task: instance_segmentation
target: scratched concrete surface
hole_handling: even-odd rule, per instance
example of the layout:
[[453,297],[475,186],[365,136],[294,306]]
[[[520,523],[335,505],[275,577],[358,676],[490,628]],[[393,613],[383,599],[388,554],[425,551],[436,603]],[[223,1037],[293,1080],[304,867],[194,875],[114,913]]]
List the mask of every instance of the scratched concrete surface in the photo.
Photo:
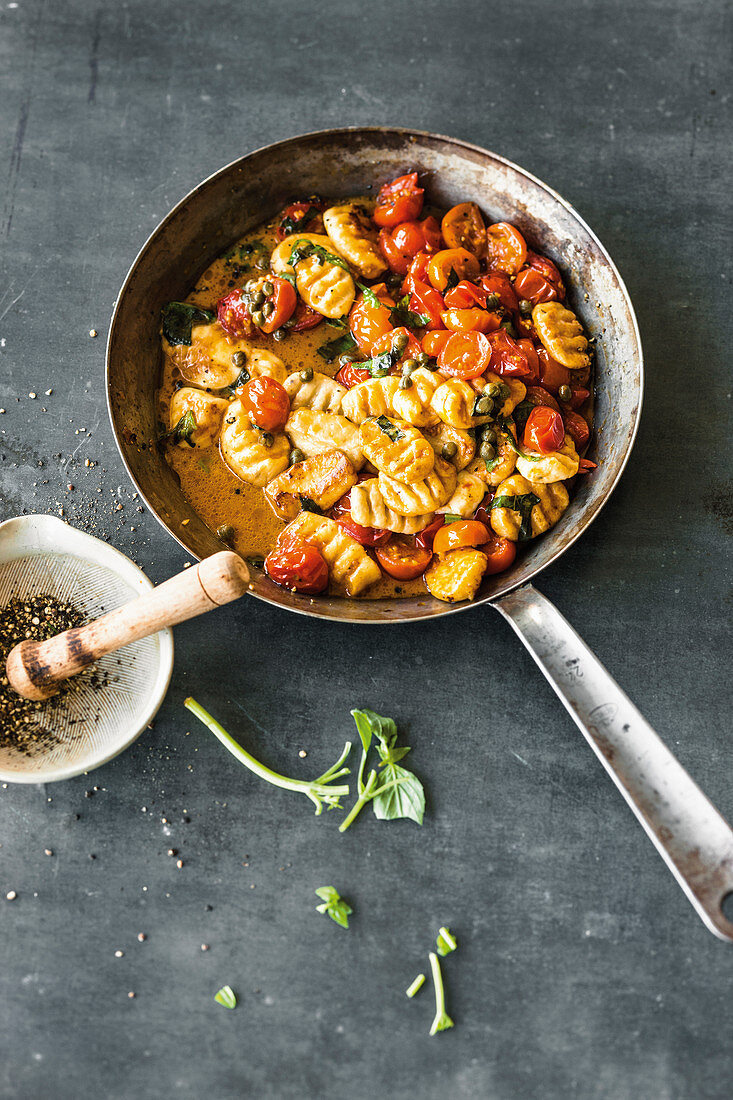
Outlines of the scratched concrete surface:
[[[677,1100],[730,1097],[733,1050],[729,1017],[733,950],[708,934],[514,636],[489,608],[419,627],[359,630],[312,622],[250,601],[176,630],[176,674],[155,726],[126,754],[89,777],[43,788],[0,790],[0,1094],[10,1099],[295,1098]],[[3,518],[26,510],[55,512],[108,537],[159,581],[181,567],[185,557],[135,501],[112,442],[103,400],[103,342],[116,293],[135,252],[168,209],[199,180],[246,150],[298,132],[345,123],[408,124],[469,139],[518,161],[573,202],[611,251],[628,283],[642,327],[649,369],[645,414],[629,469],[603,516],[540,582],[723,811],[732,816],[729,633],[730,185],[729,6],[721,0],[570,0],[559,9],[542,2],[282,3],[2,0],[0,8],[2,203],[0,298],[0,490]],[[271,765],[303,776],[325,768],[351,733],[349,707],[363,704],[397,717],[429,795],[425,826],[363,819],[345,836],[296,796],[272,790],[243,771],[181,708],[191,691]],[[454,1031],[430,1039],[431,991],[408,1003],[403,994],[444,921],[457,932],[461,949],[444,964]],[[356,909],[348,933],[313,912],[315,886],[335,884]],[[241,1006],[229,1013],[211,999],[224,982],[237,989]]]

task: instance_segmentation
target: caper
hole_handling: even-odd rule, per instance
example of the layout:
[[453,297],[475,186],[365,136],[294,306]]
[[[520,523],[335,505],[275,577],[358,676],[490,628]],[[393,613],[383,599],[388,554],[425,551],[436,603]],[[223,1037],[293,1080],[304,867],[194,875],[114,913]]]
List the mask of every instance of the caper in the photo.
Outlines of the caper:
[[267,448],[273,447],[274,439],[273,435],[269,432],[262,432],[261,437],[261,441],[263,445]]
[[394,338],[391,348],[399,354],[402,354],[408,345],[409,339],[406,333],[402,332],[397,334]]
[[245,366],[246,362],[246,355],[243,351],[238,351],[233,354],[232,359],[233,365],[240,369]]
[[233,526],[230,524],[221,524],[216,530],[216,535],[221,541],[229,543],[232,542],[235,534]]
[[435,358],[428,357],[427,361],[424,368],[434,373],[438,369],[437,362]]
[[294,448],[290,453],[290,461],[291,465],[298,463],[303,461],[305,457],[304,452],[298,448]]
[[428,366],[429,358],[425,352],[422,351],[416,355],[416,361],[419,367],[424,368]]
[[491,444],[487,442],[482,442],[479,453],[481,458],[487,461],[491,460],[495,457],[496,453],[495,447]]
[[487,424],[485,428],[481,437],[484,443],[496,443],[496,433],[492,427]]
[[251,294],[257,290],[257,280],[251,279],[246,282],[244,289]]
[[264,323],[265,319],[263,312],[259,310],[255,310],[252,314],[252,319],[255,325],[260,326]]
[[479,415],[490,415],[493,410],[493,402],[488,397],[484,396],[478,399],[475,404],[475,413]]
[[442,446],[441,453],[442,457],[447,460],[454,458],[458,451],[458,445],[453,441],[448,441]]
[[285,329],[279,328],[271,334],[274,340],[279,342],[285,340],[287,334]]
[[274,291],[274,286],[272,282],[268,280],[262,284],[262,290],[266,296],[272,295]]
[[517,338],[517,332],[511,320],[506,320],[501,323],[500,327],[505,330],[508,335],[513,338]]
[[566,403],[571,401],[572,397],[572,390],[570,386],[566,384],[564,384],[559,387],[558,394],[560,400]]
[[257,291],[253,293],[251,300],[252,304],[255,308],[261,307],[265,300],[265,296],[262,290],[258,289]]
[[263,256],[259,256],[254,262],[255,269],[259,271],[263,271],[267,270],[269,266],[269,259]]
[[300,380],[303,382],[308,382],[312,380],[314,373],[312,367],[307,367],[300,372]]
[[409,388],[413,386],[413,381],[409,375],[404,375],[400,380],[399,384],[399,388],[404,390]]
[[402,370],[403,374],[408,375],[412,374],[417,368],[417,361],[413,358],[405,358],[402,363]]
[[523,316],[527,316],[531,314],[532,310],[532,304],[528,299],[523,299],[519,301],[519,311]]
[[482,392],[492,398],[498,398],[501,394],[501,383],[493,381],[483,387]]
[[499,307],[500,303],[500,298],[497,293],[493,292],[488,295],[486,301],[486,308],[490,311],[495,310]]
[[262,308],[264,315],[268,320],[273,315],[275,311],[275,307],[272,301],[267,300]]

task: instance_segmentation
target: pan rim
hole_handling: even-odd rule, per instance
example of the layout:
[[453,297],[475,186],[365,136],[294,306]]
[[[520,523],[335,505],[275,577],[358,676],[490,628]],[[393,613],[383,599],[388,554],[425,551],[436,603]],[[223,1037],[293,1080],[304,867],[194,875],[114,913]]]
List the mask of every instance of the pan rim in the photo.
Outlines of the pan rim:
[[[438,611],[406,617],[396,614],[394,618],[361,617],[357,619],[318,611],[317,606],[312,609],[285,605],[253,590],[247,594],[269,605],[288,612],[326,621],[368,626],[381,625],[400,625],[434,619],[471,610],[488,603],[493,605],[510,593],[529,584],[576,543],[605,507],[626,468],[637,437],[643,407],[645,380],[643,348],[638,322],[628,289],[607,249],[577,210],[552,187],[520,165],[482,146],[448,135],[401,126],[363,126],[353,125],[309,131],[260,146],[229,162],[207,176],[181,198],[158,223],[141,246],[130,265],[116,298],[109,326],[105,352],[105,382],[107,409],[117,449],[129,477],[143,501],[162,528],[188,553],[197,558],[196,554],[169,526],[150,504],[127,459],[112,409],[110,366],[111,350],[122,302],[138,265],[156,237],[198,193],[214,180],[262,153],[318,137],[336,137],[342,134],[390,134],[434,140],[488,157],[525,177],[548,194],[575,219],[596,245],[613,275],[628,311],[636,347],[639,391],[635,417],[625,450],[613,480],[591,515],[583,520],[578,529],[561,547],[554,550],[546,561],[534,568],[528,577],[508,584],[502,591],[455,605],[447,604]],[[368,605],[371,601],[365,600],[360,604]]]

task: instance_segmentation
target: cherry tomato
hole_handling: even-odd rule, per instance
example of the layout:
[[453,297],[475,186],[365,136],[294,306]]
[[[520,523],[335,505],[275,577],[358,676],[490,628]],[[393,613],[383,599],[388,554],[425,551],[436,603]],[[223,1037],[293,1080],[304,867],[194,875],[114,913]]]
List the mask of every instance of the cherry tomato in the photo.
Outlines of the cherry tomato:
[[[407,344],[399,359],[413,358],[421,353],[422,349],[421,343],[413,333],[404,327],[399,327],[377,339],[372,348],[372,355],[376,356],[391,350],[396,336],[400,334],[407,337]],[[398,363],[391,369],[390,373],[400,373],[401,369]]]
[[486,575],[494,575],[504,571],[512,565],[516,557],[516,543],[508,539],[499,537],[492,537],[487,543],[481,546],[481,551],[488,557],[488,564],[486,570]]
[[499,376],[515,377],[523,379],[536,380],[536,376],[526,350],[521,344],[508,335],[503,328],[489,334],[487,338],[491,346],[491,360],[490,369]]
[[536,349],[539,362],[539,368],[540,380],[544,388],[556,394],[561,385],[570,385],[571,372],[551,357],[543,346]]
[[299,538],[293,537],[275,547],[265,559],[265,568],[267,573],[277,584],[302,593],[317,594],[323,591],[328,586],[329,576],[327,563],[316,547]]
[[450,330],[436,330],[426,333],[422,340],[422,350],[428,355],[432,357],[437,357],[452,334]]
[[588,473],[593,469],[597,468],[597,464],[586,458],[581,458],[579,464],[579,473]]
[[557,292],[557,297],[562,301],[565,297],[565,289],[561,275],[555,264],[548,258],[540,255],[528,249],[526,259],[526,264],[535,270],[556,288]]
[[259,326],[262,332],[269,334],[279,328],[294,314],[298,300],[296,292],[290,281],[272,275],[269,279],[274,288],[272,293],[267,300],[274,306],[274,310],[268,318]]
[[241,403],[248,416],[257,426],[265,431],[273,431],[281,429],[287,420],[290,410],[290,400],[287,392],[281,384],[269,376],[261,376],[250,381],[244,386],[241,396]]
[[446,374],[464,379],[474,378],[484,373],[492,356],[491,346],[487,337],[481,332],[455,332],[448,339],[440,352],[438,359],[438,369]]
[[499,222],[487,227],[487,245],[489,270],[498,271],[511,275],[515,274],[521,269],[525,262],[527,253],[526,243],[522,235],[515,227],[505,222]]
[[437,532],[443,528],[445,524],[443,515],[440,515],[419,533],[415,535],[416,544],[425,549],[432,551],[433,543],[434,538]]
[[374,214],[374,221],[381,227],[392,227],[397,225],[401,222],[410,221],[416,219],[422,211],[424,191],[417,186],[419,175],[415,172],[397,178],[383,186],[378,193],[377,202]]
[[558,295],[557,287],[542,275],[539,271],[532,267],[526,266],[517,274],[514,284],[515,291],[520,298],[530,301],[533,305],[557,299]]
[[439,226],[434,217],[428,217],[421,222],[415,221],[403,222],[391,229],[385,228],[379,232],[379,245],[391,269],[398,274],[406,275],[413,259],[418,253],[438,251],[442,244]]
[[428,329],[436,329],[442,327],[441,315],[444,309],[443,296],[428,283],[414,279],[410,297],[409,308],[413,311],[429,317]]
[[462,248],[456,248],[438,251],[430,260],[427,267],[428,279],[435,289],[442,291],[446,289],[452,270],[459,279],[475,279],[479,273],[479,262],[473,254]]
[[532,378],[539,381],[539,359],[536,350],[532,341],[526,338],[520,338],[517,342],[519,346],[525,355]]
[[480,281],[482,286],[486,291],[487,295],[496,294],[498,297],[501,305],[508,311],[512,313],[518,312],[518,298],[511,283],[506,275],[499,273],[494,273],[483,276]]
[[324,233],[324,227],[321,215],[321,206],[314,202],[306,201],[293,203],[285,208],[278,219],[279,223],[276,232],[278,239],[282,240],[296,232],[306,230],[311,233]]
[[362,545],[372,547],[385,544],[391,536],[391,532],[387,530],[363,526],[353,520],[350,509],[351,504],[349,491],[332,507],[331,517],[358,542]]
[[444,247],[440,226],[435,217],[429,215],[419,223],[425,242],[425,247],[428,251],[433,252],[438,251]]
[[464,280],[445,292],[444,297],[446,307],[452,309],[467,309],[475,306],[486,307],[487,292],[482,288],[473,283]]
[[495,488],[489,488],[481,503],[474,513],[473,518],[486,526],[490,531],[491,527],[491,520],[490,518],[491,504],[495,495]]
[[309,330],[315,327],[324,320],[324,316],[312,309],[301,299],[298,299],[295,311],[289,322],[287,327],[293,332],[299,332]]
[[237,338],[248,337],[254,335],[256,331],[249,312],[249,308],[243,299],[241,288],[237,288],[217,302],[217,319],[223,330],[228,334]]
[[452,550],[464,547],[477,547],[487,542],[491,537],[490,529],[477,520],[464,520],[445,524],[436,534],[433,541],[433,552],[440,556]]
[[546,406],[560,413],[560,406],[554,397],[545,389],[539,386],[531,386],[527,388],[524,400],[533,405],[539,405]]
[[376,548],[375,553],[381,567],[392,577],[399,580],[411,580],[422,574],[430,563],[432,556],[431,550],[417,544],[413,536],[398,535],[394,534],[385,545]]
[[413,259],[411,263],[406,277],[403,281],[401,289],[401,294],[412,293],[417,282],[429,285],[428,266],[431,256],[429,252],[425,251],[417,254]]
[[486,254],[487,244],[487,236],[485,224],[479,208],[475,202],[465,202],[457,205],[450,209],[442,219],[441,227],[444,239],[449,248],[464,248],[481,260]]
[[524,444],[529,449],[546,454],[556,451],[563,443],[565,432],[562,416],[549,407],[537,405],[531,412],[526,423],[523,436]]
[[590,436],[590,429],[588,424],[584,417],[573,411],[566,411],[563,416],[565,430],[571,437],[574,441],[578,451],[582,450],[588,443]]
[[367,300],[363,294],[358,297],[349,314],[349,327],[360,350],[369,355],[375,342],[381,337],[391,332],[393,327],[390,309],[394,304],[393,299],[387,295],[385,284],[379,284],[373,288],[373,293],[380,299],[381,305],[376,307],[371,300]]
[[467,309],[451,309],[443,312],[441,316],[442,322],[446,328],[456,331],[463,332],[477,331],[482,333],[486,333],[499,329],[501,322],[500,316],[480,308],[469,308]]
[[571,385],[572,393],[572,397],[569,404],[571,409],[576,410],[582,407],[590,396],[590,390],[583,388],[573,388]]

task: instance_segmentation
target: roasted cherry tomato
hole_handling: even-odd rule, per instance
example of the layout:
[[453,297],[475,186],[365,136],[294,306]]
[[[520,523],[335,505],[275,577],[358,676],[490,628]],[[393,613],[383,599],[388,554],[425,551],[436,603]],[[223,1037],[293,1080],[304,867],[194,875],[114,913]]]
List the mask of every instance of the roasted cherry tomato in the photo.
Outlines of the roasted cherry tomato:
[[[422,347],[420,342],[414,334],[405,327],[399,327],[377,339],[372,348],[372,355],[376,356],[391,350],[395,341],[395,337],[400,336],[407,339],[404,349],[400,354],[400,360],[407,358],[413,358],[422,352]],[[391,369],[390,373],[401,373],[401,368],[398,363]]]
[[535,349],[539,360],[539,370],[540,380],[544,388],[556,394],[561,386],[570,384],[571,378],[571,372],[551,357],[544,347],[539,347]]
[[301,299],[298,299],[295,311],[287,325],[288,329],[293,332],[299,332],[309,330],[315,327],[324,320],[324,316],[312,309]]
[[487,240],[488,262],[490,270],[503,272],[510,275],[514,275],[521,269],[525,262],[527,253],[526,243],[522,235],[515,227],[505,222],[500,222],[489,226],[487,230]]
[[422,350],[428,355],[432,357],[438,357],[447,340],[454,334],[450,330],[441,329],[426,333],[422,340]]
[[299,231],[320,234],[325,231],[321,214],[322,207],[317,203],[310,201],[292,203],[282,211],[276,233],[279,241]]
[[556,286],[537,270],[532,267],[526,266],[517,274],[514,284],[514,289],[520,299],[526,299],[534,305],[544,302],[558,299],[558,291]]
[[272,313],[259,326],[262,332],[269,334],[281,327],[294,314],[298,300],[296,292],[290,282],[276,276],[270,276],[264,283],[270,282],[274,288],[272,293],[266,299],[274,308]]
[[445,292],[444,297],[446,307],[452,309],[465,309],[477,306],[486,307],[487,292],[480,286],[464,280]]
[[518,345],[525,355],[531,375],[535,379],[539,380],[539,359],[534,345],[530,339],[525,338],[521,338],[516,341]]
[[516,543],[508,539],[499,537],[491,537],[487,543],[481,546],[481,552],[487,556],[488,560],[486,575],[493,575],[504,571],[512,565],[516,557]]
[[455,248],[442,250],[436,253],[430,260],[427,267],[427,272],[430,283],[438,290],[443,291],[447,288],[452,271],[459,281],[464,279],[473,280],[479,275],[479,262],[475,256],[464,248]]
[[409,536],[394,534],[386,544],[375,549],[376,556],[381,567],[392,577],[399,580],[411,580],[422,574],[429,564],[432,558],[432,552],[416,543],[414,536]]
[[427,328],[434,329],[442,327],[441,315],[444,309],[443,296],[428,283],[415,279],[410,295],[409,308],[413,311],[429,318]]
[[579,462],[579,473],[587,473],[596,468],[597,468],[597,464],[586,458],[581,458]]
[[424,191],[417,186],[419,176],[415,172],[397,178],[383,186],[378,193],[377,202],[374,214],[374,221],[381,227],[392,227],[406,221],[411,221],[417,218],[422,210]]
[[576,410],[582,407],[590,396],[590,390],[583,388],[573,388],[571,385],[572,392],[572,396],[569,404],[571,409]]
[[417,282],[425,284],[429,284],[428,270],[427,271],[431,256],[429,252],[425,251],[417,254],[412,260],[407,274],[402,284],[401,289],[401,294],[412,293]]
[[445,524],[436,534],[433,541],[433,552],[441,556],[449,551],[465,547],[477,547],[487,542],[491,537],[491,531],[483,523],[476,520],[462,520]]
[[565,289],[561,275],[557,267],[551,260],[528,249],[526,259],[526,265],[534,269],[556,288],[558,300],[563,300],[565,297]]
[[343,366],[335,376],[335,380],[345,387],[350,388],[371,378],[370,370],[366,369],[359,369],[357,365],[349,363]]
[[250,315],[249,308],[243,299],[243,293],[241,288],[237,288],[218,301],[217,308],[217,319],[223,330],[228,334],[237,338],[248,337],[255,334],[256,329]]
[[484,373],[488,366],[492,356],[491,346],[487,337],[481,332],[455,332],[448,339],[440,352],[438,359],[438,369],[443,373],[464,379],[474,378]]
[[565,432],[562,416],[557,412],[546,406],[536,406],[531,412],[526,423],[523,436],[524,444],[529,449],[546,454],[556,451],[563,443]]
[[431,253],[441,248],[442,240],[438,223],[434,217],[429,217],[421,221],[403,222],[391,229],[385,228],[380,231],[379,238],[380,248],[392,271],[399,274],[406,275],[413,259],[419,253],[426,252]]
[[348,534],[363,546],[374,547],[386,543],[391,536],[391,532],[387,530],[363,526],[353,520],[350,509],[351,504],[349,491],[334,506],[331,511],[331,516]]
[[381,337],[391,332],[393,327],[390,309],[394,304],[393,299],[388,296],[385,284],[381,283],[371,289],[382,304],[376,306],[371,299],[367,299],[363,294],[358,297],[349,314],[349,327],[360,350],[369,355],[375,342]]
[[265,559],[265,569],[269,575],[277,584],[302,593],[317,594],[325,590],[329,580],[328,566],[320,551],[314,546],[299,538],[294,537],[275,547]]
[[489,488],[481,503],[474,513],[473,518],[486,526],[490,531],[491,527],[490,510],[491,512],[491,503],[495,495],[495,488]]
[[490,369],[495,373],[501,376],[514,377],[536,381],[536,375],[526,350],[520,343],[508,335],[503,328],[489,334],[487,338],[491,346],[491,358]]
[[535,406],[540,405],[546,406],[560,413],[560,406],[554,397],[545,389],[539,386],[531,386],[527,388],[524,400]]
[[498,329],[501,324],[501,317],[495,313],[491,313],[481,308],[470,308],[466,309],[452,309],[444,311],[441,316],[442,323],[447,328],[455,331],[464,332],[476,331],[486,333]]
[[480,281],[482,286],[486,291],[488,296],[494,294],[498,297],[500,305],[510,312],[515,314],[518,310],[518,299],[513,287],[507,276],[497,272],[482,277]]
[[443,218],[441,225],[442,233],[448,248],[463,248],[470,252],[480,260],[486,255],[487,243],[487,236],[485,224],[479,208],[475,202],[465,202],[457,205],[450,209]]
[[590,429],[588,424],[584,417],[574,411],[570,410],[563,413],[563,418],[566,432],[570,435],[574,442],[577,450],[580,451],[587,445],[590,437]]
[[443,514],[435,519],[422,531],[414,536],[418,546],[432,551],[433,541],[437,532],[445,526]]
[[241,403],[249,418],[261,429],[268,432],[281,429],[287,420],[290,410],[290,400],[287,392],[281,384],[269,376],[261,376],[250,381],[244,386],[241,396]]

